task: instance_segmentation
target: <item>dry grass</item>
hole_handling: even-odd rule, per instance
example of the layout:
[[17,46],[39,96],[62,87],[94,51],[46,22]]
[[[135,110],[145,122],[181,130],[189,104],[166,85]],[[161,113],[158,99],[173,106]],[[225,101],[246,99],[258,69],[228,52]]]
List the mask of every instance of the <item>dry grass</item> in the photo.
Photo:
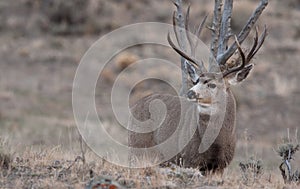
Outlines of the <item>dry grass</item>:
[[[67,149],[59,145],[54,147],[44,146],[37,148],[28,147],[24,149],[11,146],[7,140],[2,140],[0,151],[0,162],[3,160],[2,167],[0,173],[0,188],[66,188],[81,188],[99,184],[107,183],[122,188],[198,188],[200,187],[232,189],[245,188],[281,188],[294,189],[298,187],[297,182],[292,182],[285,184],[281,176],[278,168],[280,161],[276,162],[276,169],[266,169],[265,161],[268,161],[268,157],[264,157],[261,161],[256,158],[242,159],[238,166],[236,160],[226,169],[223,175],[212,175],[202,176],[199,170],[193,169],[183,168],[167,163],[162,166],[158,166],[141,169],[129,169],[112,164],[102,159],[96,155],[89,149],[85,145],[78,137],[70,136],[70,138],[73,142]],[[247,133],[245,133],[245,143],[247,154],[251,153],[252,144]],[[6,157],[9,159],[3,159],[2,157]],[[9,151],[7,149],[15,149]]]
[[[0,1],[0,43],[3,44],[0,49],[0,138],[5,136],[5,140],[0,142],[0,188],[82,188],[93,179],[107,177],[129,188],[196,188],[200,186],[214,188],[299,188],[299,186],[284,184],[279,168],[281,159],[274,150],[286,134],[287,127],[292,131],[300,125],[300,89],[296,82],[300,80],[299,68],[300,36],[299,17],[299,0],[284,1],[280,0],[272,0],[260,21],[260,29],[265,22],[268,26],[270,32],[261,52],[254,61],[255,67],[248,80],[233,89],[237,98],[238,104],[237,126],[238,142],[235,157],[232,163],[222,176],[201,177],[196,170],[188,170],[170,166],[163,168],[154,167],[149,169],[131,170],[115,166],[104,161],[88,150],[85,156],[85,164],[81,159],[82,155],[78,141],[77,130],[72,112],[72,83],[79,60],[94,41],[111,30],[124,25],[145,21],[154,21],[171,23],[172,5],[169,1],[149,0],[132,1],[128,0],[120,1],[90,0],[80,9],[72,3],[58,0],[45,12],[43,3],[51,1],[37,0],[23,0],[19,1]],[[120,71],[138,59],[158,57],[174,61],[179,64],[179,57],[170,49],[166,50],[156,46],[149,50],[146,46],[139,46],[131,49],[135,57],[131,53],[115,59],[114,64],[103,73],[104,87],[97,86],[96,102],[99,110],[106,103],[110,93],[109,85],[114,81]],[[259,0],[241,0],[236,4],[233,25],[235,29],[240,28]],[[240,162],[246,164],[251,156],[262,161],[263,171],[260,176],[245,184],[244,176],[239,167]],[[205,13],[211,13],[213,1],[209,0],[192,0],[191,23],[197,24]],[[133,95],[136,99],[154,91],[163,92],[172,92],[171,89],[157,81],[151,81],[138,84]],[[149,69],[149,72],[159,75],[171,75],[175,80],[181,77],[167,70]],[[300,155],[295,153],[294,167],[299,169]],[[110,118],[111,114],[107,111],[99,111],[104,118]],[[107,126],[112,134],[118,131],[108,122]],[[204,35],[205,40],[210,38],[209,32],[205,30]],[[132,72],[132,77],[137,77],[138,73]],[[250,40],[241,45],[245,48]],[[247,137],[242,135],[247,130]],[[75,0],[80,3],[84,0]],[[254,173],[250,168],[249,173]]]
[[266,171],[261,175],[250,182],[246,182],[243,174],[238,171],[226,170],[223,175],[212,175],[204,177],[196,169],[186,169],[171,165],[164,167],[153,167],[142,169],[129,169],[116,166],[99,158],[89,151],[85,154],[86,162],[82,162],[80,150],[76,153],[65,152],[61,147],[57,146],[56,147],[43,149],[39,151],[28,148],[21,152],[15,152],[13,156],[13,160],[10,164],[9,168],[3,169],[0,174],[0,187],[3,188],[68,188],[82,188],[98,181],[106,180],[116,185],[120,185],[129,188],[195,188],[199,187],[224,188],[297,188],[296,184],[285,185],[279,175],[273,172]]
[[7,146],[5,145],[7,145],[5,140],[1,138],[0,139],[0,169],[1,169],[5,170],[10,168],[12,160],[11,154],[8,151],[5,147]]

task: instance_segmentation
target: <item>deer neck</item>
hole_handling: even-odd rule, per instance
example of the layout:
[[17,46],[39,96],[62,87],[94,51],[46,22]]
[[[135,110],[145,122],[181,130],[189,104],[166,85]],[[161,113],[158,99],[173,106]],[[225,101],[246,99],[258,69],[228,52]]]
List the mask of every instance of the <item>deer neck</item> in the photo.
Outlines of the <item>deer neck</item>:
[[217,116],[221,114],[221,113],[225,111],[225,116],[228,116],[228,114],[235,118],[236,109],[236,105],[235,98],[230,88],[229,87],[225,89],[225,93],[222,95],[225,95],[221,98],[218,98],[222,100],[222,102],[218,102],[218,100],[210,106],[208,107],[204,107],[200,105],[197,105],[197,109],[202,118],[208,117],[208,118],[212,116]]

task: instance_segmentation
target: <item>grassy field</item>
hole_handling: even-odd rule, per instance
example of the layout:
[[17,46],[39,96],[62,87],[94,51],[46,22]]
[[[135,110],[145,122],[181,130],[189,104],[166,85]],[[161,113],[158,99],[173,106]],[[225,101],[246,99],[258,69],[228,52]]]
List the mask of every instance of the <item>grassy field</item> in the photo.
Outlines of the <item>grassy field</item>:
[[[300,186],[293,184],[284,184],[279,168],[282,159],[275,150],[288,139],[297,144],[300,137],[298,131],[300,120],[300,88],[298,82],[300,78],[300,3],[296,0],[283,1],[272,0],[258,23],[260,29],[265,23],[269,29],[269,34],[263,47],[254,61],[256,65],[248,80],[242,84],[233,88],[238,103],[237,126],[238,141],[234,160],[223,175],[202,177],[197,170],[190,170],[177,167],[160,168],[156,167],[140,170],[130,170],[113,165],[101,159],[85,146],[81,149],[80,139],[74,119],[72,108],[72,85],[76,70],[81,58],[90,46],[100,37],[113,30],[126,25],[139,22],[158,22],[171,23],[173,7],[169,1],[148,0],[130,1],[78,0],[70,1],[56,0],[52,2],[44,0],[0,1],[0,142],[0,188],[82,188],[92,180],[108,179],[130,188],[296,188]],[[110,93],[110,87],[122,69],[133,61],[151,57],[158,57],[179,63],[179,57],[169,49],[153,46],[137,46],[127,50],[113,59],[103,73],[104,82],[97,84],[96,96],[97,108],[103,117],[110,120],[110,114],[102,109]],[[234,32],[239,32],[259,0],[240,0],[235,3],[232,24]],[[191,23],[196,25],[206,13],[212,13],[213,5],[211,0],[192,0]],[[155,81],[138,85],[139,93],[134,94],[135,99],[155,91],[165,92],[165,84]],[[259,159],[262,167],[260,173],[251,170],[241,171],[239,164],[251,161],[257,162]],[[293,170],[300,169],[300,152],[292,160]],[[200,38],[209,45],[210,34],[207,29]],[[169,70],[148,70],[157,74],[166,74]],[[118,130],[114,129],[113,122],[107,122],[108,127],[118,134]],[[248,40],[244,45],[252,42]]]

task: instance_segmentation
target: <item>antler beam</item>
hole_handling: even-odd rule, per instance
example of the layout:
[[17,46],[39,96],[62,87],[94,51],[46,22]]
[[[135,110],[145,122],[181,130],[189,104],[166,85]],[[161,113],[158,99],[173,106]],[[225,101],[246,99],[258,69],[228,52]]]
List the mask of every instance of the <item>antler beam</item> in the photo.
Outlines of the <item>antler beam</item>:
[[[189,26],[189,18],[190,6],[188,7],[187,12],[185,18],[183,15],[183,9],[182,0],[172,0],[178,11],[174,11],[173,18],[173,28],[175,33],[176,39],[179,45],[178,49],[175,44],[172,41],[169,34],[168,35],[168,41],[169,43],[175,51],[181,55],[181,59],[182,81],[182,86],[180,94],[182,95],[186,93],[189,85],[189,81],[187,77],[187,68],[186,63],[190,63],[197,67],[201,72],[205,72],[206,70],[204,66],[202,61],[199,61],[195,59],[195,51],[198,45],[198,39],[204,27],[205,22],[207,18],[207,16],[205,16],[199,26],[195,31],[193,34],[197,37],[195,41],[192,40],[194,39],[191,34]],[[187,55],[187,48],[188,44],[191,52],[191,55]]]

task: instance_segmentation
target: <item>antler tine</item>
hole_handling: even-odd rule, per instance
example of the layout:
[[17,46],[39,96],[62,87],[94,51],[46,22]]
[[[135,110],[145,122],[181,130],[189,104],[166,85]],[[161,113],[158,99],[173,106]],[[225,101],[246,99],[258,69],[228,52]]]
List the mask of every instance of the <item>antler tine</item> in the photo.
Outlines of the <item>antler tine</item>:
[[193,58],[189,56],[184,52],[178,48],[176,46],[171,39],[170,34],[169,32],[167,38],[167,39],[172,48],[179,54],[184,58],[189,61],[190,61],[190,63],[198,69],[199,69],[199,67],[197,62],[198,61]]
[[[192,34],[194,34],[190,32],[189,23],[190,7],[189,5],[183,22],[184,26],[183,34],[184,33],[185,33],[187,41],[191,51],[191,56],[186,54],[187,52],[186,45],[185,47],[184,41],[179,30],[182,28],[178,24],[178,18],[175,16],[178,14],[179,8],[182,10],[178,3],[171,0],[176,6],[178,8],[177,12],[175,11],[174,10],[173,17],[173,31],[174,29],[176,39],[179,45],[179,48],[174,44],[170,37],[170,34],[168,34],[168,40],[173,49],[185,59],[190,61],[192,65],[193,65],[197,68],[202,72],[206,72],[206,68],[204,66],[203,62],[195,59],[195,51],[198,44],[198,39],[195,41],[193,41]],[[196,31],[197,36],[198,38],[202,30],[207,17],[207,15],[203,20],[200,25]],[[179,14],[183,15],[182,13]]]
[[226,71],[223,73],[223,77],[225,77],[230,74],[234,72],[238,71],[244,68],[246,64],[248,64],[261,47],[264,42],[265,39],[267,35],[267,32],[266,25],[264,31],[258,39],[258,30],[256,27],[254,42],[251,49],[249,53],[246,58],[244,53],[245,52],[243,52],[240,44],[236,36],[235,37],[235,41],[237,45],[237,48],[240,54],[242,59],[242,63],[241,65],[230,70]]
[[[195,33],[191,33],[190,31],[189,22],[190,9],[190,5],[189,4],[187,11],[185,21],[185,25],[186,35],[188,42],[190,46],[191,53],[191,57],[195,58],[195,52],[198,45],[199,40],[198,39],[200,35],[207,17],[207,16],[203,19],[201,23]],[[200,68],[201,72],[207,72],[206,67],[205,69],[204,65],[202,61],[198,61],[195,59],[194,59]],[[192,39],[192,34],[195,35],[196,35],[196,38],[194,42]]]
[[188,42],[190,46],[191,52],[191,56],[193,56],[194,58],[195,54],[195,51],[192,39],[191,39],[189,27],[189,18],[190,10],[190,6],[189,4],[187,11],[185,21],[185,25],[186,35]]
[[248,54],[246,59],[248,63],[249,62],[251,62],[249,61],[253,58],[254,54],[253,54],[257,46],[258,42],[258,30],[256,26],[255,31],[255,33],[254,42],[251,49]]
[[261,47],[264,42],[266,37],[268,33],[267,34],[267,29],[265,25],[264,30],[260,37],[258,41],[258,44],[256,48],[252,54],[250,58],[250,61],[253,57],[258,51]]
[[[204,25],[207,19],[208,15],[206,15],[203,19],[198,28],[195,32],[195,34],[197,37],[198,38],[199,38],[202,31],[204,27]],[[198,45],[199,41],[200,40],[197,40],[195,45],[194,48],[196,49]]]
[[237,48],[239,52],[242,59],[242,63],[241,65],[226,71],[223,73],[223,77],[225,77],[230,74],[238,71],[244,68],[246,64],[246,60],[244,52],[242,50],[240,43],[239,43],[237,38],[235,35],[235,41],[237,45]]
[[180,5],[174,0],[169,0],[177,7]]

